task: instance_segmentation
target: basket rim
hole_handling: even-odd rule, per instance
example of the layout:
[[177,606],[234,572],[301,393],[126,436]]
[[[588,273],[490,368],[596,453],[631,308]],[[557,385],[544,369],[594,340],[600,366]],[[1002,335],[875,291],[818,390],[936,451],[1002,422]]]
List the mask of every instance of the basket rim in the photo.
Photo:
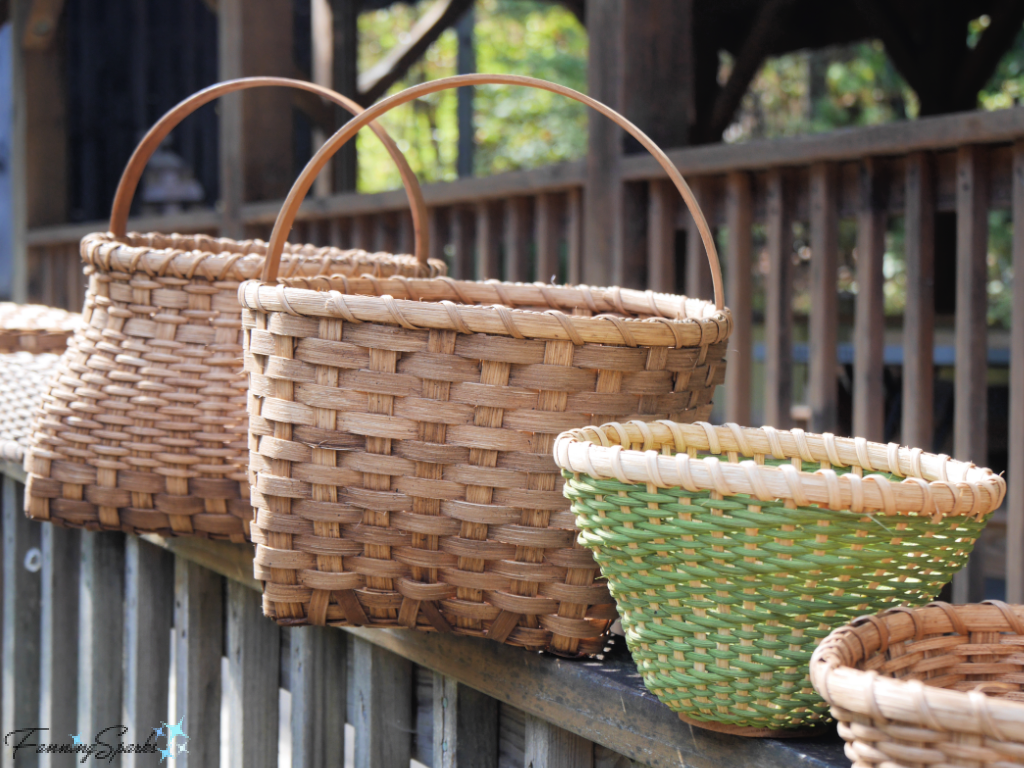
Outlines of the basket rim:
[[[563,432],[554,443],[554,459],[561,469],[599,479],[664,488],[677,486],[693,492],[715,492],[725,496],[743,494],[763,500],[791,500],[802,506],[814,504],[835,510],[848,509],[854,512],[882,511],[887,515],[922,513],[938,520],[945,516],[968,514],[981,520],[1001,504],[1006,492],[1005,480],[988,469],[900,445],[875,443],[862,438],[841,438],[830,433],[816,434],[797,429],[749,428],[730,423],[717,427],[702,421],[687,425],[662,419],[655,422],[612,423]],[[766,466],[761,463],[767,457],[822,463],[822,468],[809,473],[790,465]],[[887,472],[904,479],[898,483],[881,474],[859,476],[855,471],[838,475],[831,467]],[[716,455],[696,459],[696,452],[729,455],[729,461],[720,461]],[[680,446],[684,449],[672,455],[659,454],[657,449]],[[623,449],[623,445],[642,444],[644,450]]]
[[[284,280],[274,287],[253,279],[239,286],[239,302],[244,308],[266,312],[279,312],[299,317],[338,318],[351,322],[365,322],[395,325],[414,331],[435,329],[537,340],[567,340],[578,346],[588,343],[634,347],[701,348],[727,340],[733,327],[729,309],[717,310],[712,301],[632,289],[513,282],[456,280],[449,277],[409,278],[398,275],[380,279],[369,276],[351,277],[337,276]],[[345,289],[320,290],[291,286],[295,284]],[[587,316],[566,314],[573,309],[594,313]]]
[[[108,232],[97,232],[86,235],[81,242],[81,257],[85,264],[101,271],[189,279],[199,277],[215,281],[235,282],[248,280],[259,275],[264,263],[268,244],[260,239],[237,240],[204,234],[127,233],[123,238]],[[281,269],[283,279],[328,273],[332,265],[347,264],[377,275],[400,268],[414,274],[443,275],[446,271],[445,262],[432,258],[425,269],[413,255],[288,243],[286,247]]]
[[56,307],[40,304],[21,304],[14,302],[0,302],[0,335],[19,335],[51,333],[56,334],[69,334],[77,330],[82,323],[82,314]]
[[874,615],[863,616],[835,630],[815,648],[810,663],[810,678],[815,689],[829,705],[876,719],[908,724],[937,732],[966,732],[998,740],[1024,742],[1024,703],[987,696],[980,691],[963,692],[926,685],[920,681],[891,678],[857,668],[857,664],[876,653],[885,651],[891,643],[925,636],[924,628],[930,625],[936,629],[928,635],[949,634],[968,635],[972,632],[1008,632],[1024,637],[1024,606],[1010,606],[998,600],[989,600],[984,603],[954,606],[939,601],[917,609],[902,606]]

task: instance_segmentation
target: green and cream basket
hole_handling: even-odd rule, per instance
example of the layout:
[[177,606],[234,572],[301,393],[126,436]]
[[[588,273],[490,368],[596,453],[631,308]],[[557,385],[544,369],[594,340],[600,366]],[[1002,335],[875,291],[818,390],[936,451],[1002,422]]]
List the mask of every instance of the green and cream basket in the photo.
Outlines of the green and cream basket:
[[635,421],[580,429],[561,434],[553,448],[580,531],[579,542],[592,550],[618,606],[627,643],[648,688],[685,721],[716,730],[751,736],[782,736],[805,732],[828,717],[828,705],[813,691],[807,665],[818,641],[859,615],[902,604],[927,604],[965,563],[989,514],[1002,503],[1006,483],[990,470],[914,449],[792,430]]

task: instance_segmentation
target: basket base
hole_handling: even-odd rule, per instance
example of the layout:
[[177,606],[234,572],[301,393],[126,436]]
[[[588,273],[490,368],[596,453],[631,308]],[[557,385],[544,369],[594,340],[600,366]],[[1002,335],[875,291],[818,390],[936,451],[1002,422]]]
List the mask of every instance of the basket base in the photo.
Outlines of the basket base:
[[716,732],[752,738],[798,738],[811,736],[821,732],[822,728],[773,729],[748,726],[738,726],[710,721],[700,721],[688,718],[681,713],[677,713],[680,720],[692,726]]

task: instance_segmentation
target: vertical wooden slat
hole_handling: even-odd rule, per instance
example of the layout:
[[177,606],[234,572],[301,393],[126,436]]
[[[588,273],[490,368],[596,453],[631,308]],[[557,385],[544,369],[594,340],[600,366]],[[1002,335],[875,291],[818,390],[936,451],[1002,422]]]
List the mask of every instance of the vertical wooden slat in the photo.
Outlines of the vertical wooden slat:
[[931,450],[933,437],[934,339],[934,190],[930,156],[923,153],[915,153],[906,159],[905,200],[905,250],[907,285],[904,325],[903,405],[902,440],[904,444]]
[[[696,225],[691,216],[687,214],[687,226],[685,280],[685,294],[691,297],[711,300],[714,294],[710,266],[704,244]],[[703,206],[705,202],[705,183],[701,178],[695,178],[690,183],[693,193],[699,205]]]
[[452,210],[452,240],[454,248],[454,254],[450,273],[453,278],[463,280],[472,280],[474,276],[474,216],[472,212],[464,208],[457,208]]
[[489,202],[482,202],[477,204],[476,213],[476,239],[477,243],[476,264],[476,277],[480,280],[501,278],[500,241],[501,226],[498,211],[495,205]]
[[727,301],[732,310],[733,328],[729,343],[729,351],[725,385],[726,397],[726,421],[745,425],[751,423],[752,331],[752,209],[750,176],[743,172],[733,172],[727,177],[726,224],[728,232],[728,249],[726,255]]
[[788,428],[791,420],[792,378],[792,232],[788,194],[785,178],[780,170],[774,169],[768,172],[767,189],[767,245],[769,260],[769,272],[767,277],[765,321],[765,423],[780,429]]
[[649,190],[647,231],[647,289],[660,292],[674,293],[676,286],[675,222],[676,207],[679,197],[679,193],[671,182],[664,180],[650,181]]
[[[80,567],[77,711],[77,732],[87,741],[95,738],[102,730],[118,723],[122,712],[122,665],[124,570],[124,534],[112,532],[86,532],[81,533]],[[116,731],[109,731],[107,735],[116,739]],[[116,758],[113,765],[120,764]]]
[[398,228],[398,252],[404,254],[411,254],[414,250],[415,246],[414,237],[414,228],[411,214],[407,211],[403,211],[399,213]]
[[582,251],[584,238],[582,233],[583,217],[582,189],[574,188],[568,192],[566,204],[566,230],[568,273],[567,278],[568,284],[579,284],[582,279]]
[[1008,438],[1008,469],[1006,601],[1016,604],[1024,603],[1024,139],[1014,144],[1013,155],[1012,193],[1013,239],[1013,264],[1015,278],[1013,282],[1013,309],[1011,322],[1010,407]]
[[278,761],[279,665],[281,629],[263,616],[260,595],[242,583],[231,580],[227,584],[227,643],[228,673],[226,682],[229,718],[229,765],[233,768],[276,768]]
[[433,768],[497,768],[498,756],[498,701],[485,694],[460,684],[456,680],[434,672],[433,699],[434,726],[433,731]]
[[[218,102],[218,152],[220,160],[219,184],[222,216],[220,230],[221,236],[239,239],[245,236],[241,210],[245,186],[243,141],[243,93],[224,95]],[[218,23],[218,79],[222,81],[244,76],[243,49],[243,0],[225,0],[217,5]]]
[[356,732],[355,757],[355,768],[386,768],[409,765],[411,753],[412,717],[412,665],[410,661],[358,638],[353,638],[353,664],[355,709],[350,716]]
[[351,243],[349,247],[369,251],[373,250],[373,217],[368,215],[361,215],[353,218],[350,233]]
[[[219,734],[221,703],[221,662],[223,643],[223,581],[220,576],[178,556],[175,560],[175,604],[174,627],[175,659],[175,724],[184,719],[182,726],[187,734],[191,728],[198,732]],[[187,752],[175,754],[176,768],[202,767],[219,764],[219,739],[191,739],[187,744]]]
[[[50,735],[63,739],[76,730],[78,631],[78,611],[80,531],[49,525],[42,525],[40,531],[42,559],[41,581],[40,672],[40,693],[39,722],[50,728]],[[59,755],[47,753],[39,756],[40,768],[70,768],[76,764],[75,756],[70,754]]]
[[[987,423],[987,279],[988,213],[987,159],[984,148],[970,146],[959,148],[957,154],[957,198],[956,347],[954,420],[954,458],[986,465],[988,444]],[[954,603],[975,602],[983,598],[984,584],[981,563],[972,555],[970,565],[954,577],[953,595]]]
[[533,280],[530,252],[532,199],[528,197],[513,197],[506,200],[504,230],[506,280],[516,282],[528,282]]
[[430,250],[429,258],[448,262],[445,249],[448,242],[447,219],[446,210],[438,207],[428,209],[429,245]]
[[883,384],[884,322],[883,263],[886,214],[879,198],[881,185],[877,163],[868,157],[860,165],[856,274],[858,290],[855,311],[853,422],[854,435],[881,442],[884,438],[885,407]]
[[812,257],[811,264],[811,304],[809,322],[809,365],[808,398],[811,414],[809,426],[815,433],[836,431],[838,420],[837,384],[838,304],[837,274],[838,268],[838,222],[837,169],[833,164],[817,163],[810,167],[810,241]]
[[[38,726],[40,681],[39,622],[41,581],[40,572],[39,525],[25,517],[22,510],[22,499],[24,487],[6,475],[2,482],[3,571],[2,712],[0,716],[5,736],[16,729]],[[19,750],[16,757],[9,741],[2,751],[0,763],[4,768],[36,766],[39,758],[33,750]],[[27,744],[39,741],[44,734],[28,734]]]
[[397,216],[395,212],[391,211],[386,211],[376,216],[376,228],[374,242],[374,251],[393,253],[397,251]]
[[556,283],[561,282],[559,251],[561,243],[560,231],[563,214],[564,201],[562,196],[554,193],[540,193],[536,199],[535,223],[536,261],[536,279],[546,283],[551,282],[553,278]]
[[557,766],[561,768],[594,768],[594,744],[586,739],[527,713],[525,721],[525,766]]
[[[124,665],[123,722],[128,728],[126,739],[135,743],[145,743],[153,729],[169,719],[168,704],[171,630],[173,615],[174,579],[174,559],[170,553],[134,536],[127,538],[125,554]],[[143,754],[126,754],[123,759],[126,768],[151,764],[151,756]]]
[[287,629],[290,638],[288,664],[292,710],[291,723],[292,768],[324,768],[338,764],[340,756],[345,754],[345,728],[347,704],[347,634],[334,629],[325,627],[296,627]]

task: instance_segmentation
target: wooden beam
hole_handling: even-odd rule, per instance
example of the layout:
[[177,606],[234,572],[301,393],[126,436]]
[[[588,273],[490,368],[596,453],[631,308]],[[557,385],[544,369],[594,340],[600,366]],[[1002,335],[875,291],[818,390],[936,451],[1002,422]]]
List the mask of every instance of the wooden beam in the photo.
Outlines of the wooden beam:
[[789,428],[791,420],[792,380],[792,266],[793,244],[790,191],[787,187],[787,181],[781,171],[774,169],[768,174],[767,209],[767,246],[769,262],[766,291],[765,330],[765,423],[780,429]]
[[501,278],[501,260],[500,247],[502,227],[502,213],[496,204],[488,202],[479,202],[476,207],[476,280],[497,279]]
[[534,241],[536,245],[536,279],[545,282],[561,282],[560,245],[561,247],[565,203],[564,196],[550,193],[542,193],[535,198]]
[[[693,217],[687,212],[686,217],[687,223],[684,291],[687,296],[708,300],[713,299],[714,292],[709,260],[707,252]],[[691,180],[690,186],[699,205],[705,206],[707,202],[706,183],[703,179],[697,178]]]
[[433,768],[497,768],[499,748],[499,708],[496,700],[449,677],[434,672],[433,677]]
[[815,432],[835,431],[838,424],[837,369],[838,291],[837,286],[838,254],[838,206],[837,169],[833,164],[819,163],[811,166],[810,181],[811,307],[809,322],[809,370],[808,397],[811,413],[809,428]]
[[676,209],[679,199],[679,193],[671,182],[663,180],[649,182],[647,228],[647,288],[658,292],[675,293],[676,287]]
[[290,638],[287,660],[292,707],[291,726],[292,768],[320,768],[339,763],[339,756],[345,755],[345,729],[348,687],[348,635],[332,628],[305,626],[285,629]]
[[[56,735],[76,731],[77,707],[78,614],[80,531],[51,525],[43,525],[40,530],[42,558],[40,611],[40,694],[39,721],[47,725]],[[39,756],[39,768],[72,768],[76,762],[73,755],[55,755],[48,753]]]
[[916,153],[906,159],[905,221],[906,303],[904,318],[904,349],[902,413],[902,443],[931,451],[933,439],[934,347],[934,258],[934,190],[931,158],[923,153]]
[[752,328],[753,315],[752,302],[752,229],[753,213],[750,175],[742,172],[733,172],[727,177],[726,222],[728,237],[728,248],[725,254],[728,304],[732,310],[733,330],[729,340],[729,350],[725,384],[726,400],[726,421],[743,425],[751,423],[751,390],[753,339]]
[[[1013,283],[1013,307],[1011,325],[1010,409],[1008,434],[1009,450],[1007,473],[1008,482],[1006,558],[1006,600],[1017,604],[1024,603],[1024,279],[1015,279]],[[1014,222],[1024,222],[1024,139],[1014,144],[1012,214]],[[1024,275],[1024,227],[1015,227],[1013,234],[1013,263],[1015,275]]]
[[357,638],[353,640],[353,690],[356,707],[351,717],[356,733],[355,756],[355,768],[385,768],[409,765],[411,753],[412,715],[412,666],[409,661],[378,646]]
[[[219,182],[221,215],[220,236],[238,239],[245,237],[241,211],[245,188],[242,138],[243,126],[243,93],[232,93],[219,99],[218,132],[218,151],[220,162]],[[240,0],[218,0],[218,77],[221,81],[239,78],[245,76],[242,33],[244,1]]]
[[528,282],[533,280],[530,252],[532,229],[532,199],[528,197],[514,197],[507,200],[504,207],[505,213],[504,231],[505,239],[505,279],[514,282]]
[[886,215],[880,199],[880,172],[876,161],[869,157],[860,165],[859,192],[860,196],[857,226],[857,250],[856,277],[858,288],[855,309],[854,350],[853,434],[873,441],[884,441],[885,405],[883,383],[884,321],[883,264]]
[[582,280],[582,253],[584,238],[582,230],[584,209],[582,191],[578,188],[569,189],[567,197],[566,218],[566,228],[568,272],[567,278],[568,284],[579,284]]
[[456,208],[451,210],[451,238],[454,249],[450,274],[454,279],[465,280],[474,280],[475,215],[472,209],[462,208]]
[[593,743],[552,723],[527,714],[525,724],[525,765],[530,766],[557,766],[561,768],[594,768],[594,747]]
[[[355,100],[359,98],[358,77],[358,23],[359,3],[349,0],[331,0],[333,29],[332,78],[331,88]],[[358,171],[357,141],[350,141],[332,157],[332,184],[335,192],[356,191]],[[335,125],[340,126],[349,120],[351,115],[339,107],[335,107]]]
[[[986,149],[974,146],[959,148],[957,155],[957,243],[955,343],[956,349],[954,419],[954,458],[986,466],[988,461],[987,302],[988,206],[986,176],[988,169]],[[957,603],[976,602],[983,598],[984,585],[982,563],[973,555],[969,566],[954,577],[953,601]]]
[[359,102],[367,107],[383,96],[392,85],[402,78],[411,66],[420,59],[430,45],[447,29],[456,23],[472,5],[473,0],[437,0],[428,11],[420,18],[409,32],[408,39],[391,50],[376,65],[358,76]]

